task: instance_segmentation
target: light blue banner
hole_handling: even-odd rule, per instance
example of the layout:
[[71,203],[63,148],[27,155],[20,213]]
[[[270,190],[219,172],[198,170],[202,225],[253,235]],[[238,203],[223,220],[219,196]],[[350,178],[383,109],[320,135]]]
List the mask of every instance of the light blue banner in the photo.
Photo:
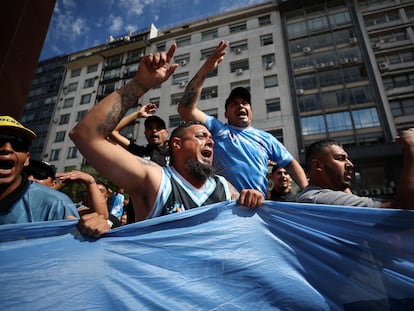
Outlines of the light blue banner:
[[222,203],[145,221],[115,229],[98,240],[86,239],[77,232],[76,221],[60,221],[0,226],[0,310],[269,310],[414,310],[414,212],[408,211],[272,202],[268,201],[259,209],[249,210],[232,203]]

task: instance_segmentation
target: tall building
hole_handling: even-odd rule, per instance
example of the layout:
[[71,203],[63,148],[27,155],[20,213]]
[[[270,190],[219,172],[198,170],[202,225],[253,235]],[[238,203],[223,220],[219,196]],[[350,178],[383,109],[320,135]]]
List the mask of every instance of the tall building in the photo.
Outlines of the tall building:
[[65,73],[65,68],[64,66],[67,61],[68,56],[59,56],[38,63],[35,75],[24,106],[21,121],[30,128],[37,133],[37,137],[33,142],[31,150],[31,159],[42,160],[46,151],[45,147],[47,143],[47,139],[54,109],[58,100],[58,95]]
[[[414,126],[413,81],[413,1],[349,0],[281,0],[270,1],[161,30],[152,25],[148,29],[116,38],[110,38],[106,44],[70,55],[65,65],[66,71],[49,131],[48,140],[43,151],[43,158],[55,164],[59,170],[80,169],[84,163],[83,158],[66,134],[96,102],[121,86],[134,76],[141,56],[149,52],[166,51],[174,41],[178,47],[173,59],[179,66],[172,77],[140,98],[140,106],[150,102],[159,104],[157,115],[164,119],[171,130],[182,121],[177,112],[177,105],[188,82],[221,40],[229,41],[226,57],[214,72],[206,79],[199,104],[200,109],[224,121],[224,103],[231,90],[239,85],[249,88],[252,94],[253,126],[268,131],[277,137],[303,165],[306,147],[314,141],[329,137],[343,143],[357,166],[357,183],[355,187],[364,193],[389,194],[401,171],[401,151],[392,141],[398,131]],[[139,122],[123,131],[126,136],[135,138],[138,144],[147,144],[142,127]]]

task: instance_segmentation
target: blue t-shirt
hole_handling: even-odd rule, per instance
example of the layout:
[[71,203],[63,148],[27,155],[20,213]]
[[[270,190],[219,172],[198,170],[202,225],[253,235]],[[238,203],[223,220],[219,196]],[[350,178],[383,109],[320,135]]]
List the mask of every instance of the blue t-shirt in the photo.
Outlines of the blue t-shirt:
[[32,181],[28,181],[27,187],[21,196],[6,210],[2,210],[0,213],[0,224],[7,224],[33,222],[56,220],[64,220],[68,216],[74,216],[80,218],[75,203],[65,194],[59,191],[50,188]]
[[223,123],[211,116],[206,116],[206,124],[212,134],[214,141],[214,166],[216,173],[224,177],[239,191],[243,189],[256,189],[260,191],[266,196],[268,160],[274,161],[281,167],[285,167],[292,161],[293,157],[288,151],[285,146],[278,141],[273,135],[262,130],[256,129],[251,127],[246,129],[239,128]]

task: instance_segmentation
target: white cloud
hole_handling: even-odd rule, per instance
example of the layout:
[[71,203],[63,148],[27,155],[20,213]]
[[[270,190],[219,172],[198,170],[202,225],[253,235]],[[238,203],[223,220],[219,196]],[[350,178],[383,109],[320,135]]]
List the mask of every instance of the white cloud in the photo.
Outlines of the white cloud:
[[122,29],[124,22],[123,23],[123,18],[119,16],[117,16],[109,15],[110,25],[108,29],[110,33],[118,34]]

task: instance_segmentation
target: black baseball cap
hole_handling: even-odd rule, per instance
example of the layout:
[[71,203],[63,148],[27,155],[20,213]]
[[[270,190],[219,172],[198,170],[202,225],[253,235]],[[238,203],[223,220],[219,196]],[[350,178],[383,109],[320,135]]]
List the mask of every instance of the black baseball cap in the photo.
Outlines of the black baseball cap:
[[26,168],[25,166],[24,172],[26,172],[27,176],[29,176],[33,175],[34,178],[39,180],[43,180],[48,178],[49,177],[50,177],[55,180],[55,176],[56,170],[55,166],[45,161],[31,160],[30,159],[29,164]]
[[157,116],[153,115],[154,116],[150,116],[144,120],[144,125],[146,129],[148,127],[150,123],[157,123],[161,128],[166,129],[166,124],[165,124],[164,120]]
[[226,100],[225,105],[226,110],[227,108],[227,107],[231,100],[237,97],[240,97],[247,101],[251,106],[251,96],[250,92],[247,88],[241,87],[235,87],[231,92],[229,96]]

